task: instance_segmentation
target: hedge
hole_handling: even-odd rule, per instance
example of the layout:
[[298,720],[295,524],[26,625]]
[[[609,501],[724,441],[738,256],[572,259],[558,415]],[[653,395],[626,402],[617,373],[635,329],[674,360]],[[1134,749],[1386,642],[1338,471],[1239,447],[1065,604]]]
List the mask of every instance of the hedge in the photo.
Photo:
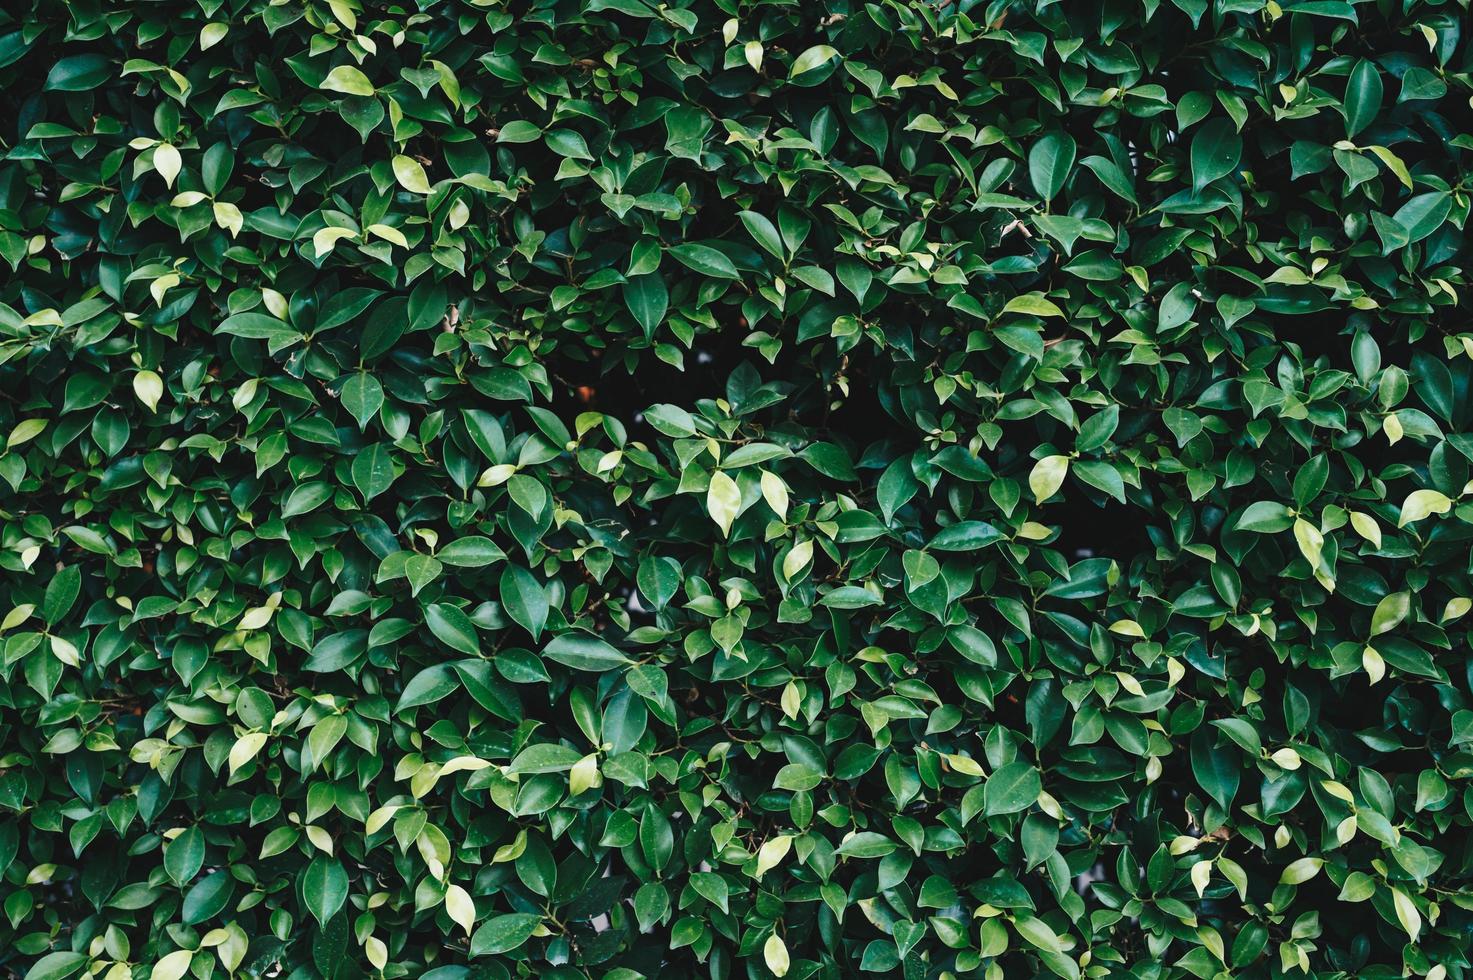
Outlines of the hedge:
[[14,0],[0,20],[0,764],[0,973],[27,980],[665,978],[1473,977],[1472,330],[1466,301],[1473,81],[1466,3],[1431,0],[838,0],[830,5],[769,0]]

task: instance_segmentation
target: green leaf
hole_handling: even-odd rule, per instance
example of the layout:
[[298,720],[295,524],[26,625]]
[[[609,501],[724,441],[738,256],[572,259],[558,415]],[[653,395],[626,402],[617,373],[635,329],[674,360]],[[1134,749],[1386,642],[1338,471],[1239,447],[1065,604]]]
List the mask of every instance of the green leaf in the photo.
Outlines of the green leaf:
[[447,603],[437,603],[427,607],[425,611],[426,621],[435,637],[453,649],[472,656],[479,656],[480,651],[479,639],[474,625],[466,614],[458,608]]
[[382,444],[376,443],[367,447],[354,458],[350,472],[354,487],[362,494],[367,503],[387,491],[393,483],[396,476],[389,450]]
[[1377,66],[1371,60],[1363,59],[1356,64],[1349,77],[1344,105],[1347,138],[1352,139],[1374,121],[1381,107],[1383,95],[1383,86]]
[[1198,129],[1192,140],[1190,153],[1193,191],[1199,193],[1216,180],[1231,174],[1237,169],[1242,156],[1242,139],[1230,120],[1219,117],[1210,120]]
[[739,274],[732,262],[725,254],[709,246],[700,244],[682,244],[667,249],[671,255],[688,268],[703,275],[729,279],[739,279]]
[[81,587],[81,569],[79,565],[69,565],[57,571],[47,586],[42,605],[42,616],[48,625],[55,625],[61,622],[73,608],[79,596]]
[[883,857],[896,851],[896,844],[888,838],[878,833],[865,831],[849,835],[835,850],[835,854],[842,857],[850,857],[858,859],[873,859]]
[[337,859],[318,853],[307,866],[302,875],[300,886],[305,906],[319,924],[325,926],[345,904],[348,895],[349,885],[347,874]]
[[396,713],[420,705],[437,703],[460,686],[460,680],[453,668],[447,664],[438,664],[420,671],[406,685],[394,709]]
[[984,812],[988,817],[1014,813],[1027,809],[1037,800],[1042,788],[1038,770],[1028,763],[1019,761],[1010,763],[996,770],[984,783]]
[[833,47],[827,44],[818,44],[808,48],[795,58],[788,72],[788,77],[792,78],[813,70],[823,65],[832,59],[839,56],[839,52]]
[[1006,537],[992,525],[979,521],[962,521],[944,528],[931,538],[927,545],[929,549],[943,552],[966,551],[975,551],[1002,540]]
[[780,261],[785,261],[785,255],[780,234],[777,229],[767,217],[751,211],[741,211],[738,216],[754,240],[765,250]]
[[107,57],[98,53],[84,53],[61,58],[52,65],[46,79],[44,88],[49,91],[70,92],[87,91],[98,87],[116,76],[117,69]]
[[164,851],[164,866],[171,880],[181,886],[193,880],[203,866],[205,855],[206,845],[204,833],[198,826],[190,826],[166,845]]
[[529,746],[520,752],[512,761],[509,768],[512,773],[546,773],[570,771],[580,760],[583,756],[579,751],[563,745],[551,743],[538,743]]
[[357,421],[360,429],[365,429],[368,423],[379,410],[384,401],[383,389],[377,379],[365,373],[361,373],[352,376],[343,386],[341,393],[343,405]]
[[500,576],[499,591],[502,605],[514,621],[530,633],[534,641],[538,640],[548,620],[550,605],[548,598],[537,578],[528,571],[516,565],[509,564]]
[[1236,530],[1263,533],[1276,533],[1291,528],[1294,523],[1293,513],[1287,505],[1274,501],[1258,501],[1245,509],[1234,526]]
[[1053,131],[1041,136],[1029,150],[1028,159],[1029,177],[1035,192],[1048,204],[1063,190],[1075,162],[1076,146],[1075,140],[1065,132]]
[[578,671],[587,672],[600,672],[615,669],[631,662],[625,655],[598,637],[577,633],[566,633],[556,637],[544,648],[543,655],[548,658]]
[[77,973],[90,962],[90,958],[85,954],[68,951],[54,951],[43,956],[34,963],[25,975],[25,980],[63,980]]
[[656,329],[664,319],[668,308],[669,296],[664,280],[657,272],[628,278],[623,287],[623,296],[625,304],[642,328],[646,339],[653,338]]
[[539,916],[525,913],[510,913],[491,917],[480,926],[473,935],[470,946],[470,955],[475,956],[487,956],[510,952],[523,946],[533,935],[542,920]]

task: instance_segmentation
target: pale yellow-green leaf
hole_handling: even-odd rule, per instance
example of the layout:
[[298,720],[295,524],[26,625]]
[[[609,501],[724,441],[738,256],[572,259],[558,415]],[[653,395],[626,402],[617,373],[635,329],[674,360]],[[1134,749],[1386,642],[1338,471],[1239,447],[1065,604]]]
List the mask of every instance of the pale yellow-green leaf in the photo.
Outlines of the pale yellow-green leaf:
[[1199,942],[1220,962],[1226,962],[1226,947],[1221,935],[1213,928],[1204,924],[1197,927],[1196,934]]
[[764,945],[763,950],[764,960],[768,968],[775,976],[780,978],[786,976],[790,968],[790,960],[788,951],[782,939],[775,932],[768,939]]
[[289,305],[285,296],[274,288],[266,287],[261,290],[263,302],[269,312],[278,319],[287,320],[289,313]]
[[332,837],[324,827],[309,824],[306,828],[306,835],[310,843],[320,851],[329,855],[334,854],[334,849]]
[[602,777],[598,767],[597,754],[588,754],[575,763],[569,773],[569,794],[575,796],[589,789],[596,788],[602,783]]
[[172,187],[182,167],[182,160],[180,152],[170,143],[161,143],[154,149],[153,160],[153,166],[163,178],[167,187]]
[[216,953],[227,974],[234,974],[242,961],[249,946],[249,939],[238,922],[232,922],[222,930],[226,935],[216,946]]
[[365,834],[371,836],[383,828],[402,807],[398,805],[386,805],[378,808],[371,813],[365,822]]
[[150,284],[150,294],[158,307],[163,307],[164,299],[166,292],[181,282],[181,277],[175,273],[167,273],[154,279]]
[[1246,871],[1236,862],[1224,856],[1218,856],[1216,863],[1217,870],[1236,887],[1241,901],[1246,901],[1249,880]]
[[1428,489],[1422,489],[1411,492],[1405,500],[1401,508],[1398,523],[1399,527],[1421,520],[1430,515],[1447,513],[1452,508],[1452,500],[1439,491]]
[[1008,301],[1001,311],[1005,314],[1017,313],[1042,317],[1064,317],[1065,313],[1059,306],[1047,298],[1040,292],[1031,292],[1014,297]]
[[215,202],[212,207],[214,216],[217,226],[230,232],[232,238],[236,237],[243,228],[243,216],[237,205],[227,202]]
[[1387,414],[1382,421],[1382,430],[1390,445],[1394,445],[1403,438],[1404,428],[1396,414]]
[[814,548],[812,540],[806,540],[797,543],[792,547],[784,558],[782,565],[782,570],[785,581],[793,581],[811,562]]
[[473,931],[476,914],[476,910],[473,900],[463,887],[453,883],[447,886],[445,898],[445,904],[446,910],[451,919],[463,928],[468,936]]
[[232,392],[231,398],[233,407],[242,412],[254,399],[259,387],[259,378],[249,378]]
[[357,29],[357,14],[353,5],[345,0],[328,0],[328,5],[336,20],[351,32]]
[[[21,326],[62,326],[62,320],[59,312],[54,308],[48,307],[30,315],[21,321]],[[39,236],[31,241],[34,246],[38,242],[44,246],[44,239]],[[33,253],[37,250],[32,248]]]
[[180,980],[189,969],[194,953],[188,950],[178,950],[162,957],[154,965],[150,974],[150,980]]
[[444,764],[441,768],[439,773],[441,777],[461,772],[474,772],[490,767],[491,763],[473,755],[462,755],[454,758]]
[[1191,867],[1190,874],[1190,879],[1199,898],[1203,896],[1206,888],[1210,882],[1212,866],[1213,862],[1209,859],[1198,862]]
[[773,473],[766,471],[762,471],[760,481],[760,488],[764,499],[779,519],[785,520],[789,504],[789,496],[786,486],[782,480]]
[[789,77],[795,77],[804,73],[820,67],[838,55],[838,51],[832,46],[825,44],[820,44],[808,48],[795,59],[789,72]]
[[1377,549],[1381,548],[1382,537],[1379,525],[1371,515],[1358,511],[1352,511],[1350,515],[1350,523],[1355,532]]
[[229,772],[232,774],[252,760],[266,744],[268,736],[263,732],[250,732],[238,738],[229,752],[228,761]]
[[1373,611],[1371,623],[1371,635],[1376,636],[1393,630],[1406,620],[1411,612],[1411,596],[1409,591],[1400,591],[1382,597]]
[[790,719],[796,719],[802,704],[802,695],[797,684],[790,680],[785,686],[780,697],[780,707],[786,717]]
[[956,772],[970,776],[980,777],[985,774],[981,765],[971,757],[958,754],[946,754],[945,758],[949,766]]
[[375,936],[369,936],[364,943],[365,954],[370,963],[375,969],[382,970],[388,961],[388,952],[386,944]]
[[65,638],[52,633],[49,637],[49,643],[52,654],[59,660],[68,666],[76,668],[80,666],[80,659],[79,652],[75,645]]
[[745,43],[743,52],[745,59],[754,72],[760,72],[763,59],[764,49],[760,41],[753,40]]
[[342,239],[355,237],[357,233],[350,229],[338,226],[331,226],[318,230],[313,237],[313,247],[316,258],[321,258],[333,251],[337,242]]
[[1357,871],[1349,874],[1341,887],[1337,900],[1349,903],[1357,903],[1367,901],[1374,895],[1376,888],[1376,881],[1371,875]]
[[1301,755],[1294,749],[1287,746],[1274,752],[1270,757],[1272,761],[1282,769],[1289,771],[1295,771],[1301,767],[1302,763]]
[[31,616],[35,609],[35,603],[25,603],[14,607],[0,622],[0,633],[9,630],[19,625]]
[[525,852],[527,844],[527,833],[525,827],[519,831],[511,844],[503,845],[498,848],[493,857],[493,864],[514,861]]
[[344,65],[333,69],[326,77],[320,87],[323,89],[349,95],[364,96],[372,96],[375,91],[373,85],[362,71],[353,66]]
[[1441,615],[1440,622],[1447,623],[1461,618],[1473,608],[1473,599],[1466,597],[1454,597],[1447,602]]
[[790,851],[793,839],[792,835],[778,835],[763,843],[758,851],[754,877],[760,880],[766,872],[778,866]]
[[723,24],[722,32],[723,36],[723,40],[726,45],[730,45],[735,39],[740,29],[740,23],[737,18],[732,17],[726,20]]
[[392,226],[381,223],[375,223],[367,226],[366,232],[402,247],[408,247],[408,240],[400,230]]
[[1041,503],[1054,495],[1062,485],[1069,469],[1069,457],[1062,455],[1049,455],[1037,461],[1029,474],[1029,485],[1036,502]]
[[1368,676],[1371,685],[1378,683],[1385,676],[1386,668],[1384,659],[1377,650],[1367,645],[1362,652],[1362,666]]
[[11,449],[33,439],[46,429],[49,424],[49,420],[40,418],[30,418],[17,423],[11,431],[7,439],[7,449]]
[[274,611],[271,607],[262,606],[247,609],[237,624],[237,629],[246,630],[258,630],[266,626],[271,620]]
[[1145,634],[1140,624],[1133,620],[1127,619],[1122,619],[1111,624],[1109,628],[1110,631],[1120,635],[1144,638]]
[[164,390],[162,379],[157,373],[149,370],[145,370],[135,373],[133,380],[133,387],[136,397],[151,411],[155,413]]
[[1128,693],[1137,697],[1142,697],[1146,695],[1144,689],[1138,680],[1131,674],[1122,671],[1118,671],[1113,674],[1121,686]]
[[710,517],[721,529],[724,536],[729,536],[731,528],[740,511],[741,503],[741,492],[735,481],[725,473],[718,470],[710,478],[707,495],[707,510]]
[[1297,885],[1309,881],[1318,874],[1324,863],[1323,859],[1315,857],[1306,857],[1296,860],[1285,867],[1279,880],[1279,884]]
[[511,464],[496,464],[486,469],[480,476],[477,482],[477,487],[488,488],[498,486],[508,481],[518,470],[518,466]]
[[1321,565],[1324,539],[1318,528],[1301,518],[1296,518],[1293,528],[1293,532],[1300,551],[1312,569],[1317,569]]
[[392,168],[396,178],[401,186],[412,193],[427,194],[432,190],[424,168],[417,160],[405,155],[396,155],[392,161]]
[[1422,922],[1420,913],[1412,899],[1398,888],[1393,888],[1393,906],[1399,922],[1410,938],[1412,942],[1416,942],[1420,934]]
[[1410,190],[1413,186],[1412,178],[1406,165],[1397,155],[1384,146],[1373,145],[1367,148],[1377,156],[1386,167],[1393,172],[1398,179]]
[[199,44],[201,51],[207,50],[224,39],[229,30],[229,25],[222,23],[211,23],[205,25],[201,30],[199,36]]

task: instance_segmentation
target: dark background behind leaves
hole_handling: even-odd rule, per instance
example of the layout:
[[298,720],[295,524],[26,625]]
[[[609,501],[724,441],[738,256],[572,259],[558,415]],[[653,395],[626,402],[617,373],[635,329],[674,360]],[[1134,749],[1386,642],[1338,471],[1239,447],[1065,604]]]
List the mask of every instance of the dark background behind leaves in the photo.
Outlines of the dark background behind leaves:
[[1454,2],[777,3],[726,0],[17,2],[0,11],[0,617],[0,970],[37,980],[250,976],[559,977],[1467,976],[1473,898],[1469,376],[1465,226],[1473,126],[1465,5]]

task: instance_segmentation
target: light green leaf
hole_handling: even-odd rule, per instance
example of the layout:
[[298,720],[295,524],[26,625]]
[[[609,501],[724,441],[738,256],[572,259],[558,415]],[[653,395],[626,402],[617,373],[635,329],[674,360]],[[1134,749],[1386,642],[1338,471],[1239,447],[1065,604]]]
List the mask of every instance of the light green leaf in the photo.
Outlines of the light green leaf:
[[724,537],[729,537],[732,526],[740,511],[742,501],[741,492],[736,482],[724,473],[718,470],[711,475],[708,487],[706,503],[708,514],[721,530]]
[[331,70],[321,84],[321,89],[356,96],[371,96],[375,94],[375,89],[365,74],[356,67],[349,65],[342,65]]

